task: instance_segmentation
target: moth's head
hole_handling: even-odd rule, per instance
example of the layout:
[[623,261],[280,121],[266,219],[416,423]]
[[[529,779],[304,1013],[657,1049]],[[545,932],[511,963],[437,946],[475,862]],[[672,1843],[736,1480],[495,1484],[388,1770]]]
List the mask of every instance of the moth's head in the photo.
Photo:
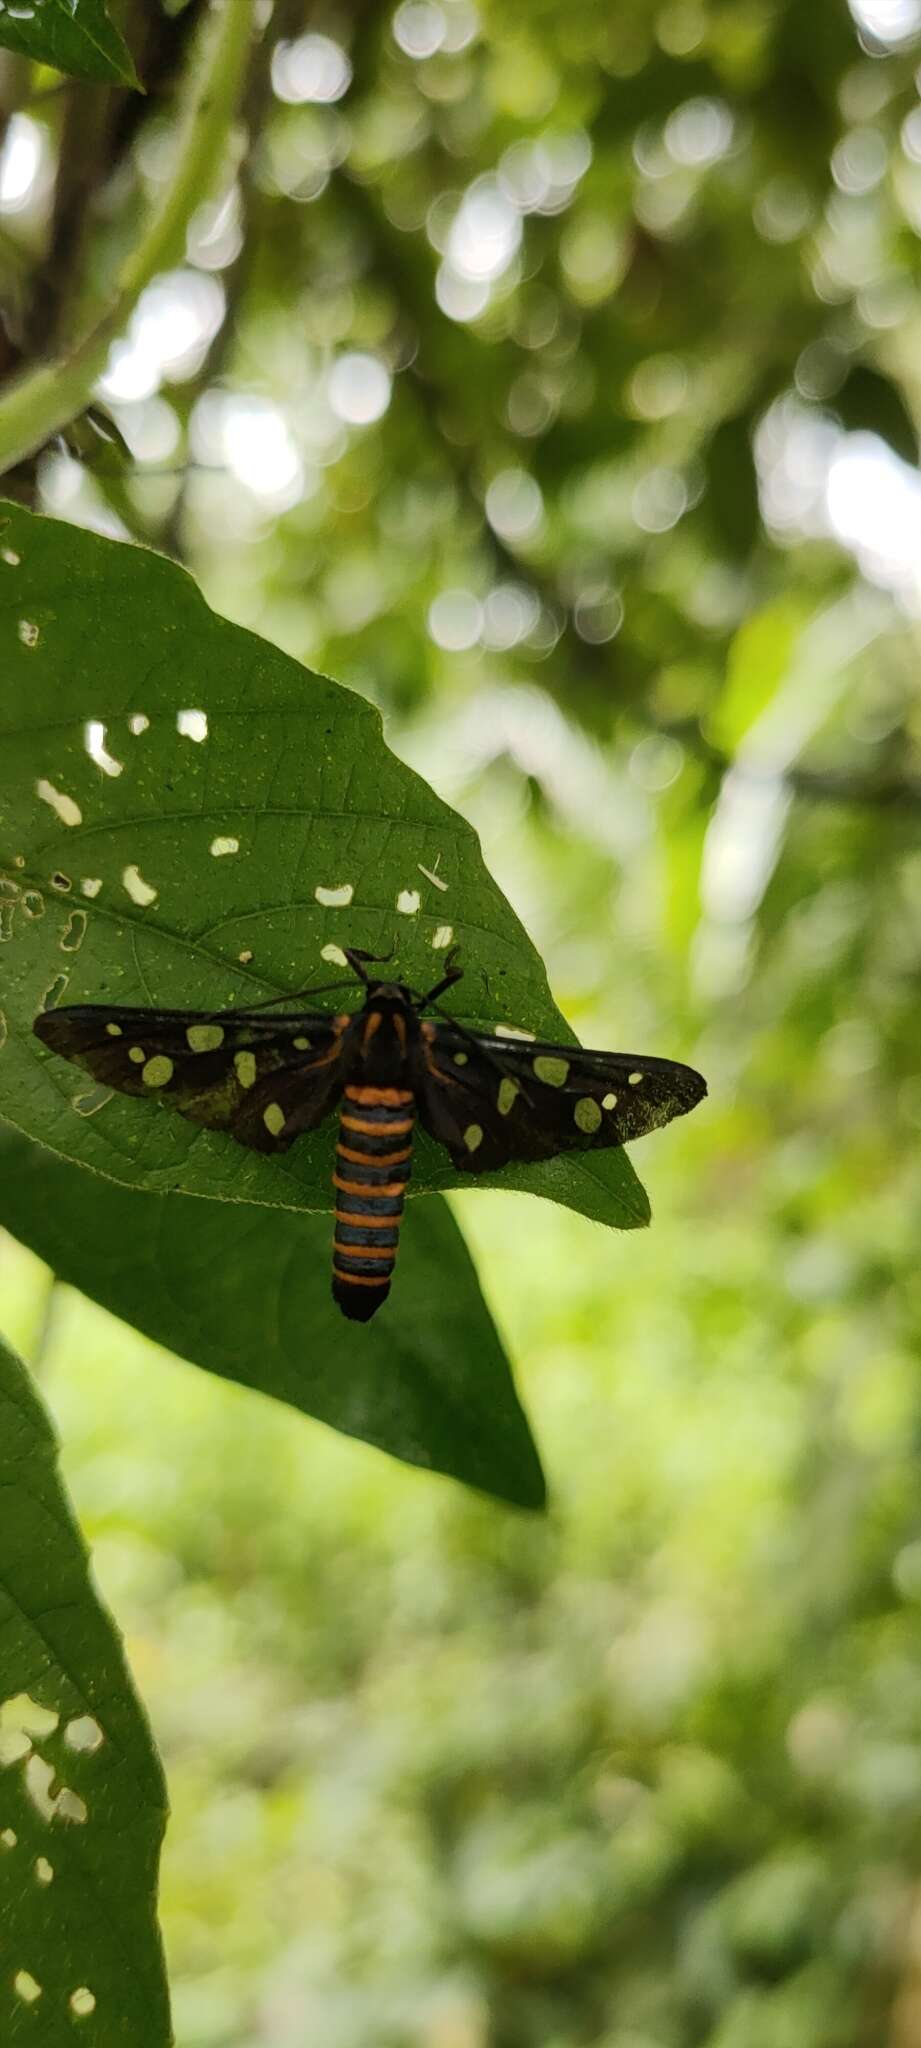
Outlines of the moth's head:
[[413,1006],[413,993],[406,984],[380,982],[369,985],[367,999],[369,1005],[402,1008]]

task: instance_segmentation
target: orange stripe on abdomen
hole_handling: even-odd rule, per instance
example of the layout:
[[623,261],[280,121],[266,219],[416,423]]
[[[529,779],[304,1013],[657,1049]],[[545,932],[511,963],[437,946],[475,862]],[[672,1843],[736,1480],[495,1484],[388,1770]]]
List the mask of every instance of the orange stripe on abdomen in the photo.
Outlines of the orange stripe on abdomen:
[[[386,1297],[397,1254],[405,1185],[410,1173],[415,1102],[411,1091],[394,1088],[365,1088],[355,1085],[345,1091],[333,1181],[336,1190],[332,1285],[333,1297],[347,1318],[366,1322]],[[361,1117],[347,1113],[352,1106],[367,1112]]]

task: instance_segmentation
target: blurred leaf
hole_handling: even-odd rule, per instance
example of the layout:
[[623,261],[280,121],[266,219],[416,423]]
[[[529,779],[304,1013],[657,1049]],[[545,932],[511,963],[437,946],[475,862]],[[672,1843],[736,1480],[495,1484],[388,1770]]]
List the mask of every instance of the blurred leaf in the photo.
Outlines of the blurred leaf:
[[731,641],[723,693],[707,725],[711,738],[727,753],[732,755],[786,679],[794,647],[806,623],[809,612],[801,601],[783,598],[755,614],[742,625]]
[[13,12],[9,7],[0,12],[0,44],[25,57],[76,77],[141,88],[129,50],[100,0],[33,0],[33,6]]
[[165,1980],[154,1910],[159,1852],[166,1816],[165,1791],[147,1725],[136,1701],[117,1634],[90,1581],[84,1547],[58,1476],[53,1431],[22,1364],[0,1340],[0,1596],[3,1628],[0,1663],[0,1759],[5,1767],[0,1848],[0,1895],[4,1964],[0,1985],[0,2031],[5,2042],[41,2042],[41,2048],[72,2048],[82,2018],[86,2042],[133,2044],[131,2048],[167,2048],[171,2038]]
[[330,1221],[318,1216],[132,1192],[65,1163],[7,1129],[0,1131],[0,1221],[65,1280],[164,1346],[222,1376],[246,1384],[415,1465],[437,1470],[522,1507],[540,1508],[546,1496],[539,1461],[511,1379],[510,1369],[458,1226],[442,1198],[415,1204],[406,1218],[395,1290],[373,1323],[357,1327],[345,1321],[330,1297]]
[[752,447],[750,414],[745,413],[721,422],[712,436],[705,454],[707,486],[703,507],[719,547],[732,557],[748,557],[760,532],[760,514],[756,472]]
[[[8,506],[0,556],[0,619],[8,648],[4,746],[12,799],[4,813],[0,914],[11,937],[2,984],[8,1039],[0,1064],[0,1110],[26,1134],[126,1185],[292,1208],[330,1208],[331,1128],[305,1136],[284,1161],[268,1160],[225,1139],[116,1097],[100,1106],[80,1073],[41,1053],[30,1027],[40,1007],[89,1000],[214,1010],[301,991],[319,967],[324,984],[331,976],[323,948],[351,944],[393,956],[392,975],[424,990],[441,975],[449,927],[467,965],[454,1014],[509,1022],[570,1043],[574,1036],[551,1002],[543,967],[517,918],[485,870],[475,832],[384,746],[378,714],[362,700],[210,613],[191,579],[171,561]],[[649,1220],[645,1196],[623,1152],[599,1153],[479,1178],[548,1195],[604,1222],[627,1228]],[[462,1184],[442,1149],[421,1138],[412,1191]]]
[[918,460],[918,434],[917,427],[900,392],[891,380],[865,364],[857,364],[832,400],[833,410],[849,432],[866,431],[876,435],[914,469]]

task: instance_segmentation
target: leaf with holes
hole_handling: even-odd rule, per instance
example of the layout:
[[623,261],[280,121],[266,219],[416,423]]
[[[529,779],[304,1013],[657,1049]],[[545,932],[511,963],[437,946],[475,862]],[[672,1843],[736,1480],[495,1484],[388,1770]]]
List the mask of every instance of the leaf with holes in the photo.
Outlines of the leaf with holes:
[[158,1860],[166,1815],[164,1784],[147,1725],[135,1697],[116,1631],[91,1584],[84,1547],[58,1475],[54,1434],[23,1366],[0,1339],[0,1913],[3,1965],[0,1971],[0,2040],[41,2043],[43,2048],[73,2048],[74,2039],[138,2048],[167,2048],[171,2038],[167,1993],[155,1913]]
[[[386,748],[378,714],[368,703],[210,613],[191,579],[167,559],[3,505],[0,538],[0,642],[4,649],[4,693],[0,717],[6,795],[0,825],[0,996],[7,1034],[0,1060],[0,1114],[64,1157],[136,1188],[327,1211],[334,1132],[329,1124],[302,1138],[282,1160],[265,1158],[155,1107],[104,1095],[35,1039],[31,1024],[41,1007],[86,1002],[219,1010],[301,990],[340,957],[343,943],[394,956],[390,973],[423,989],[438,979],[448,943],[458,942],[466,972],[451,1007],[463,1022],[510,1026],[571,1043],[573,1035],[551,1001],[542,964],[516,916],[486,871],[474,831]],[[623,1151],[606,1151],[503,1170],[478,1182],[532,1190],[621,1228],[648,1221],[646,1198]],[[459,1179],[443,1150],[422,1136],[412,1184],[415,1193],[456,1185]],[[337,1003],[356,1005],[358,985]]]
[[416,1465],[437,1470],[522,1507],[541,1508],[545,1498],[542,1472],[498,1336],[477,1286],[475,1272],[456,1224],[441,1197],[414,1205],[406,1221],[399,1282],[385,1318],[364,1328],[360,1344],[332,1301],[329,1286],[329,1222],[324,1218],[179,1197],[166,1201],[89,1176],[7,1129],[0,1129],[0,1222],[66,1280],[161,1344],[220,1375],[257,1389]]
[[32,4],[0,11],[0,45],[68,75],[138,88],[139,82],[129,50],[100,0],[32,0]]

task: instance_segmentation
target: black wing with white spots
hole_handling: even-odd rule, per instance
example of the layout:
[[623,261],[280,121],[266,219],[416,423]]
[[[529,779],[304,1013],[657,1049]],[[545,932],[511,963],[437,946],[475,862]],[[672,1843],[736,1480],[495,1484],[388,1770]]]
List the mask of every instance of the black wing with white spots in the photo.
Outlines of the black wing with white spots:
[[567,1151],[619,1147],[689,1112],[706,1094],[706,1083],[696,1071],[676,1062],[646,1056],[587,1051],[579,1047],[506,1039],[467,1031],[441,1020],[423,1026],[422,1064],[417,1086],[420,1120],[433,1138],[446,1147],[456,1168],[473,1173],[492,1171],[508,1163],[541,1161]]
[[266,1153],[283,1153],[301,1133],[319,1125],[338,1099],[345,1081],[351,1017],[307,1013],[271,1018],[257,1012],[234,1011],[217,1014],[89,1005],[63,1007],[40,1014],[33,1027],[41,1042],[89,1074],[98,1083],[138,1099],[158,1101],[204,1128],[226,1131],[241,1144]]

